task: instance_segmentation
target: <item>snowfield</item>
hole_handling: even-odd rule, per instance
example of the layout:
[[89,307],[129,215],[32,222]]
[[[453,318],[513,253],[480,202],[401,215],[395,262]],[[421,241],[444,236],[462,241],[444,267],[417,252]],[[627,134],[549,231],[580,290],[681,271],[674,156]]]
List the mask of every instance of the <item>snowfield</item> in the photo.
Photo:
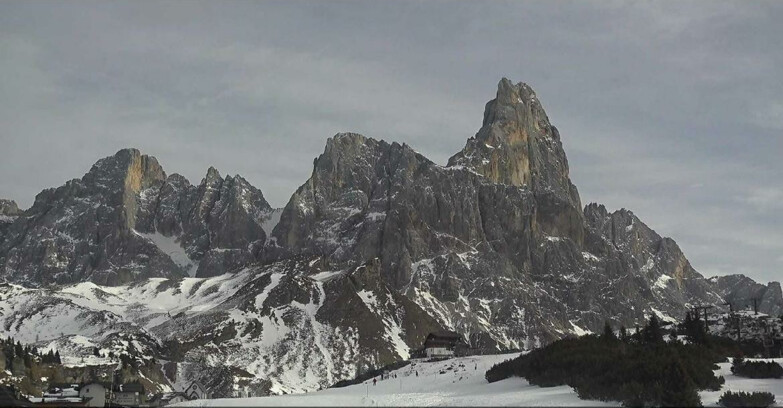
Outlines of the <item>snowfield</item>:
[[[416,359],[408,366],[390,372],[392,378],[379,381],[374,387],[371,380],[361,384],[340,388],[333,388],[311,393],[263,397],[187,401],[173,406],[191,407],[254,406],[621,406],[619,402],[588,401],[579,399],[572,387],[564,386],[544,388],[528,384],[526,380],[519,378],[512,378],[490,384],[484,379],[484,373],[494,364],[516,357],[517,353],[499,355],[466,357],[431,363]],[[723,375],[726,382],[720,391],[704,391],[700,393],[704,407],[718,407],[718,400],[725,391],[766,391],[775,394],[778,407],[783,403],[783,379],[751,379],[734,376],[730,370],[731,363],[720,363],[716,375]],[[779,363],[783,363],[783,359],[772,359]]]
[[[783,406],[783,379],[753,379],[735,376],[730,372],[731,362],[717,364],[721,367],[715,371],[717,377],[721,375],[727,380],[720,391],[706,391],[700,392],[702,403],[705,407],[719,407],[718,402],[721,395],[727,391],[738,391],[751,392],[756,391],[769,392],[775,395],[776,402],[775,406]],[[773,361],[783,365],[783,358],[771,359],[761,359],[747,358],[746,361]]]
[[571,387],[565,386],[546,388],[529,385],[524,379],[514,378],[488,384],[483,375],[492,365],[516,357],[518,353],[498,355],[466,357],[431,363],[415,360],[408,366],[390,372],[392,378],[378,381],[374,387],[371,380],[364,383],[341,388],[333,388],[311,393],[263,397],[188,401],[174,406],[206,407],[217,406],[404,406],[555,406],[617,406],[618,404],[595,401],[584,401],[579,399]]

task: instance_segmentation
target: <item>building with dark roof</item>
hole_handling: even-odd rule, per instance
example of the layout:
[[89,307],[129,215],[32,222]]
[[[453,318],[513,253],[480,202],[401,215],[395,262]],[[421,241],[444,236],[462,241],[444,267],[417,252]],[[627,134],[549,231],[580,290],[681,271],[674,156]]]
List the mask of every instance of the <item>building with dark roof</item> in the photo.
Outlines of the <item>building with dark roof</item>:
[[426,337],[423,348],[425,356],[429,358],[446,358],[463,354],[467,347],[461,335],[452,331],[431,333]]

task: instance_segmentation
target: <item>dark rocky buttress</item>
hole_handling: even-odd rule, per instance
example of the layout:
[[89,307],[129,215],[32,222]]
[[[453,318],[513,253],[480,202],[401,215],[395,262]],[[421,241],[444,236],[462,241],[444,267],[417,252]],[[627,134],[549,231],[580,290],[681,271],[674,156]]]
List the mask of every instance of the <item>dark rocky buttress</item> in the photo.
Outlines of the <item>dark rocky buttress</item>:
[[36,197],[34,205],[5,229],[5,238],[0,244],[0,274],[7,280],[34,287],[51,284],[64,284],[85,281],[114,285],[151,277],[176,277],[196,273],[200,276],[220,274],[252,261],[257,247],[265,242],[266,236],[261,226],[271,209],[260,191],[239,176],[222,178],[213,167],[199,186],[192,186],[180,175],[167,176],[154,157],[143,155],[136,149],[123,149],[112,156],[99,160],[82,179],[73,179],[61,187],[44,190]]

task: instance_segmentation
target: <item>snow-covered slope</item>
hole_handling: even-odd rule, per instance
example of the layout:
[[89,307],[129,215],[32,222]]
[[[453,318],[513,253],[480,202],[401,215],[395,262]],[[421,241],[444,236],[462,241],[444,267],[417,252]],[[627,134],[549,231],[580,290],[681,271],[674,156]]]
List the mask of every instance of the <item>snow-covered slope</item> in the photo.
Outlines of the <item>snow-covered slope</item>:
[[[515,357],[517,354],[474,356],[430,363],[415,359],[411,365],[390,372],[391,378],[382,380],[373,385],[371,379],[363,383],[342,388],[333,388],[311,393],[264,397],[204,400],[195,400],[175,405],[184,407],[277,406],[582,406],[620,406],[619,402],[609,402],[579,399],[572,387],[560,386],[543,388],[531,385],[521,378],[512,378],[489,384],[484,378],[485,371],[496,363]],[[720,396],[727,391],[759,391],[772,392],[779,404],[783,399],[783,381],[776,379],[751,379],[734,376],[730,371],[730,362],[721,363],[715,373],[724,377],[726,381],[720,391],[700,391],[703,406],[717,407]],[[783,359],[770,359],[782,364]]]
[[325,387],[342,379],[353,377],[357,371],[381,366],[409,356],[409,344],[420,344],[425,334],[441,328],[413,303],[385,288],[382,282],[375,280],[372,265],[341,271],[323,271],[317,261],[290,261],[246,268],[234,273],[208,278],[153,279],[122,286],[102,286],[88,281],[54,290],[26,288],[8,284],[0,285],[0,332],[24,342],[61,350],[69,364],[99,362],[90,357],[93,347],[118,353],[131,349],[149,359],[176,361],[177,369],[168,379],[174,383],[197,379],[212,386],[216,395],[231,396],[242,390],[254,394],[303,392]]
[[408,366],[390,372],[391,378],[382,380],[373,385],[371,380],[364,383],[341,388],[333,388],[311,393],[251,398],[196,400],[176,405],[193,407],[264,406],[502,406],[506,405],[525,406],[611,406],[618,405],[596,401],[582,401],[569,386],[545,388],[529,385],[524,379],[514,378],[490,384],[484,379],[484,374],[492,365],[517,356],[518,354],[463,357],[439,362],[426,362],[418,359]]
[[[731,391],[736,392],[740,391],[749,392],[769,392],[775,395],[776,402],[776,406],[783,404],[783,379],[753,379],[736,376],[730,371],[731,361],[718,364],[719,369],[715,371],[716,376],[723,376],[726,382],[719,391],[706,391],[700,392],[702,403],[705,407],[719,407],[718,401],[723,393],[727,391]],[[745,359],[748,361],[774,361],[783,365],[783,358],[775,359]]]

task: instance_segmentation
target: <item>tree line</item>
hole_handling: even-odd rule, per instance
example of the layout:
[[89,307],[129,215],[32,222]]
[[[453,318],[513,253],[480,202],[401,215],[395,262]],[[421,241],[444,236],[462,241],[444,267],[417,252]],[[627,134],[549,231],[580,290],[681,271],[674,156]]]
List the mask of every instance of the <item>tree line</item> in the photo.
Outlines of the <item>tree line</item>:
[[41,353],[37,347],[28,345],[24,345],[19,341],[14,341],[14,338],[10,337],[0,340],[0,350],[3,355],[5,366],[9,368],[14,367],[14,363],[18,365],[20,360],[27,369],[31,368],[34,362],[40,362],[46,364],[62,364],[61,358],[59,352],[51,349],[46,353]]
[[691,322],[685,331],[689,339],[687,344],[677,340],[676,332],[667,342],[664,338],[664,331],[657,317],[653,314],[643,329],[638,329],[631,335],[625,327],[619,328],[619,337],[607,322],[602,334],[563,339],[519,357],[496,365],[486,372],[486,380],[492,382],[515,376],[526,378],[529,383],[543,387],[569,385],[575,389],[580,398],[607,401],[620,401],[626,406],[701,406],[698,390],[719,390],[724,381],[723,377],[716,377],[713,370],[718,368],[715,362],[726,361],[723,346],[709,346],[709,336],[705,333],[699,333],[696,325]]

